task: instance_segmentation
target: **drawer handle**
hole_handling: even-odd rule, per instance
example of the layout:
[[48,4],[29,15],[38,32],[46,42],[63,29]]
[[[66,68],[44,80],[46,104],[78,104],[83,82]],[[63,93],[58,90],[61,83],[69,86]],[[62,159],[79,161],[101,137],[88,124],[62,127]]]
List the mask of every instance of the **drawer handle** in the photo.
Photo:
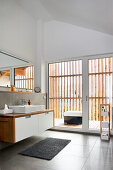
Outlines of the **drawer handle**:
[[31,118],[31,115],[27,115],[29,116],[25,116],[25,118]]

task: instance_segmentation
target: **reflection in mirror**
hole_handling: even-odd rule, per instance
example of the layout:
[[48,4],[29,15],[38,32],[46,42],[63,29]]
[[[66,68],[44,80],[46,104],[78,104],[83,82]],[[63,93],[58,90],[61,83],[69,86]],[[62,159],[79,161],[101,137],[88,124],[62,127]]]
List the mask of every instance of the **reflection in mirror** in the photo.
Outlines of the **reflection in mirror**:
[[28,66],[30,67],[25,67],[15,68],[15,87],[18,88],[33,89],[34,89],[34,67],[32,66]]
[[0,71],[0,86],[9,87],[10,85],[10,70],[2,70],[4,71]]

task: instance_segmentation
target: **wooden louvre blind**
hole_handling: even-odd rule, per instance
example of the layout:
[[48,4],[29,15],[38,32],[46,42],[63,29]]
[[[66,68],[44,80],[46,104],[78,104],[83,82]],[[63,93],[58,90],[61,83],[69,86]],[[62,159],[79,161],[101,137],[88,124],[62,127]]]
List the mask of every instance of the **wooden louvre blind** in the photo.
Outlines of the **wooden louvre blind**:
[[57,63],[49,64],[49,100],[50,108],[53,109],[54,109],[56,118],[63,118],[64,115],[62,114],[66,111],[71,110],[82,110],[82,60],[77,60],[79,61],[73,61]]
[[34,89],[34,67],[32,66],[28,67],[16,68],[15,71],[15,87],[18,88],[33,89]]
[[110,104],[110,111],[111,113],[112,105],[112,72],[113,74],[112,65],[112,58],[101,58],[103,59],[99,59],[89,60],[89,120],[93,120],[100,121],[100,104]]

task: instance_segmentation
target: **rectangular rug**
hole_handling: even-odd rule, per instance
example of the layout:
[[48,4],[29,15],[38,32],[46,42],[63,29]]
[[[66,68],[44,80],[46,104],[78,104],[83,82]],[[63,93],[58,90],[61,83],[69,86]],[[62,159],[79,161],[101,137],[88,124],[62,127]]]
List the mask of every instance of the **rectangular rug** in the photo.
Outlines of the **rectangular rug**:
[[56,138],[47,138],[39,142],[28,148],[20,153],[22,155],[33,157],[47,160],[50,160],[56,156],[66,145],[70,143],[71,140],[60,139]]

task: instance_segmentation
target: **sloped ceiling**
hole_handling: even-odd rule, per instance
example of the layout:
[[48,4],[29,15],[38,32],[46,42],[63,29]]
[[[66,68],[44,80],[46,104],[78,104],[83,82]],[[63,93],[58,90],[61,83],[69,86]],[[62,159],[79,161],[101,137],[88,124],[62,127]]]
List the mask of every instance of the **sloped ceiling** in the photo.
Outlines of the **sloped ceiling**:
[[51,20],[51,18],[52,20],[51,15],[46,9],[43,5],[40,0],[16,0],[16,2],[20,5],[30,14],[36,19],[49,20]]
[[37,19],[51,20],[53,19],[55,20],[64,22],[79,26],[106,33],[111,34],[113,35],[113,0],[19,0],[18,2],[28,11]]

